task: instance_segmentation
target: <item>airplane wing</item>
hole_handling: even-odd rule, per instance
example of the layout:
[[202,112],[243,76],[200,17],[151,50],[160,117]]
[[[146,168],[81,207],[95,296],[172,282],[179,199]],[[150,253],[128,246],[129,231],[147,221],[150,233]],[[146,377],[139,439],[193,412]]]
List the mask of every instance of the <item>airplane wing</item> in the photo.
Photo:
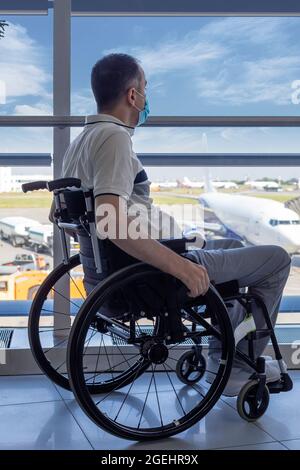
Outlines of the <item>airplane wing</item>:
[[284,204],[285,207],[294,211],[299,215],[300,215],[300,196],[296,197],[296,198],[286,201]]
[[224,226],[220,223],[206,222],[204,222],[204,227],[205,231],[208,231],[217,234],[224,234],[225,230]]
[[202,229],[202,231],[204,227],[204,231],[218,235],[222,235],[224,236],[226,232],[226,228],[220,223],[208,222],[205,221],[201,223],[201,221],[198,223],[194,221],[190,220],[185,220],[183,221],[179,221],[179,224],[181,224],[184,230],[189,229],[193,230],[198,229]]

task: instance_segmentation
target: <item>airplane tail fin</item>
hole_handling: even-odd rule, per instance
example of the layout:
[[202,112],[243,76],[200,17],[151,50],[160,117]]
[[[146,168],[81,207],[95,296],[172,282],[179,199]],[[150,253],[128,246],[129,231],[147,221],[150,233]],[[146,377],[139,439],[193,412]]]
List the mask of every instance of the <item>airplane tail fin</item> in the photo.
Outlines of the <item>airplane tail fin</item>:
[[[204,174],[204,186],[205,192],[216,192],[216,190],[213,185],[212,182],[210,173],[210,169],[207,167],[205,167]],[[203,153],[207,153],[208,149],[208,146],[207,137],[206,133],[203,133],[202,136],[202,143]]]
[[213,185],[212,182],[210,174],[210,172],[209,168],[205,168],[205,172],[204,185],[205,192],[216,192],[216,190]]

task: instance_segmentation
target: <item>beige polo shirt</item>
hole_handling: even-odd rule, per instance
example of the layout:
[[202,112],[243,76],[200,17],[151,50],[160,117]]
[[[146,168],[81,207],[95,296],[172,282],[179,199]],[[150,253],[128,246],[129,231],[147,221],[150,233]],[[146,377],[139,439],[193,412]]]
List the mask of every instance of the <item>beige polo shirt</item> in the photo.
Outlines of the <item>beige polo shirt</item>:
[[[93,189],[94,197],[108,193],[120,196],[127,200],[129,207],[133,204],[142,204],[148,212],[148,216],[155,225],[155,230],[151,233],[156,233],[155,238],[161,238],[162,226],[170,223],[170,217],[153,206],[150,194],[150,182],[140,161],[133,150],[131,137],[134,130],[128,127],[120,120],[110,115],[105,114],[87,115],[84,129],[71,143],[64,156],[62,173],[62,177],[75,177],[81,179],[83,186]],[[180,232],[179,227],[176,234]],[[172,224],[176,223],[172,220]]]

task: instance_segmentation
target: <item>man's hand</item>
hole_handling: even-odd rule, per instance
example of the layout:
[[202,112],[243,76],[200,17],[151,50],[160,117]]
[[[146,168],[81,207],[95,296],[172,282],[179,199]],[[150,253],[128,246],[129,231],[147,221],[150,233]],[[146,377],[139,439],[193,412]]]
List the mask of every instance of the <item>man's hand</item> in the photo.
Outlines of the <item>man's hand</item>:
[[[110,238],[113,243],[130,255],[146,263],[154,266],[162,271],[172,275],[184,283],[189,290],[189,296],[196,297],[206,293],[209,287],[209,280],[207,272],[205,268],[174,252],[156,240],[147,237],[147,233],[145,237],[134,239],[129,236],[123,238],[117,236]],[[99,215],[100,204],[111,205],[116,209],[110,212],[116,214],[109,219],[109,223],[116,225],[115,233],[119,235],[119,226],[126,223],[126,230],[131,218],[126,215],[121,218],[119,209],[120,197],[116,195],[98,195],[95,201],[97,228],[98,233],[103,239],[106,236],[105,231],[101,232],[104,227],[97,223],[102,219]]]
[[188,296],[192,297],[196,297],[205,294],[208,290],[210,282],[208,274],[206,268],[203,266],[195,263],[186,259],[184,260],[188,262],[184,265],[184,269],[182,273],[178,272],[176,273],[176,277],[180,279],[185,285],[189,290]]

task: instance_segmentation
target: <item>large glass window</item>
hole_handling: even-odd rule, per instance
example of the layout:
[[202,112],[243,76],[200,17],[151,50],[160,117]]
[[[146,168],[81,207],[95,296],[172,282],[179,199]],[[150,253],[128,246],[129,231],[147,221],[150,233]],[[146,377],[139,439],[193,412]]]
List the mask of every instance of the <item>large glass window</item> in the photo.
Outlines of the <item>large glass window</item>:
[[[282,153],[299,153],[299,131],[297,127],[292,128],[250,127],[220,127],[198,128],[183,128],[166,127],[158,128],[152,127],[150,128],[136,128],[133,138],[133,144],[134,150],[138,153],[207,153],[256,153],[260,155],[262,160],[264,158],[263,154]],[[81,128],[71,128],[71,139],[75,138],[81,132]]]
[[[151,190],[154,204],[173,213],[186,214],[180,222],[184,229],[204,230],[206,240],[217,240],[223,237],[232,237],[242,241],[247,246],[269,244],[282,246],[290,253],[292,260],[290,275],[284,291],[284,296],[279,317],[279,323],[286,324],[292,324],[299,323],[300,319],[299,311],[300,251],[300,168],[240,167],[216,167],[207,169],[196,167],[182,167],[178,168],[162,167],[150,167],[145,169],[152,181]],[[202,211],[191,210],[190,206],[197,207],[201,205]],[[175,211],[178,205],[182,205],[182,212]],[[193,218],[189,217],[192,213]]]
[[102,56],[110,52],[122,52],[131,54],[139,59],[146,72],[148,83],[148,91],[152,115],[299,115],[300,61],[298,50],[300,35],[300,18],[258,17],[207,18],[201,17],[145,18],[139,17],[129,18],[73,17],[72,22],[72,114],[90,114],[96,111],[90,88],[90,73],[92,65]]
[[[24,195],[21,188],[22,184],[35,180],[52,180],[53,170],[51,166],[45,166],[44,156],[46,156],[49,165],[53,146],[53,130],[48,128],[0,128],[0,154],[7,154],[6,161],[6,166],[0,166],[0,326],[13,327],[26,326],[31,301],[35,295],[38,287],[53,267],[53,228],[48,218],[51,202],[51,196],[47,191],[34,192]],[[23,160],[23,164],[34,155],[40,158],[40,166],[16,166],[16,155]]]
[[[106,53],[124,52],[138,57],[146,73],[148,83],[147,92],[152,116],[299,116],[300,102],[300,61],[298,47],[300,36],[300,18],[282,17],[260,18],[166,17],[72,17],[72,32],[71,115],[83,115],[97,113],[90,85],[90,74],[93,64]],[[299,153],[299,128],[244,127],[170,128],[138,128],[133,136],[134,149],[139,154],[168,154],[183,153],[180,167],[146,166],[154,203],[170,211],[173,205],[199,207],[201,211],[193,210],[179,220],[182,227],[197,228],[199,221],[210,241],[227,235],[242,238],[246,244],[275,243],[285,247],[292,255],[292,270],[284,294],[287,299],[296,298],[289,317],[283,314],[281,322],[300,322],[297,316],[300,272],[299,251],[300,174],[299,167],[280,166],[276,167],[217,167],[185,166],[183,154],[202,153],[257,153],[263,162],[268,153]],[[53,266],[53,232],[48,220],[51,196],[45,192],[23,195],[20,191],[22,182],[38,179],[52,179],[53,168],[4,166],[0,162],[0,300],[11,301],[20,312],[17,301],[30,303],[39,285]],[[53,58],[52,43],[53,11],[50,7],[47,16],[5,16],[8,25],[0,42],[0,116],[53,115]],[[0,155],[53,153],[53,131],[49,122],[49,128],[0,127]],[[27,316],[17,317],[16,312],[6,319],[2,314],[0,302],[0,326],[23,326],[27,325]],[[59,167],[66,141],[57,132],[55,163]],[[211,188],[222,206],[218,202],[213,208],[209,196]],[[71,128],[71,139],[80,133],[81,128]],[[32,283],[25,283],[24,271],[32,275]],[[78,288],[70,290],[72,296],[78,295]],[[244,210],[247,204],[257,210]],[[82,283],[82,272],[76,274]],[[51,324],[52,319],[46,319],[45,325]],[[5,312],[10,312],[6,303]]]
[[0,115],[41,115],[52,114],[52,25],[52,14],[50,9],[48,16],[10,16],[4,15],[7,23],[4,36],[0,41]]
[[38,288],[53,267],[53,228],[49,221],[48,216],[51,203],[51,195],[45,191],[23,194],[21,190],[21,184],[34,180],[52,179],[52,172],[44,168],[0,167],[0,298],[0,327],[7,326],[14,327],[27,326],[28,315],[30,304],[36,293]]

